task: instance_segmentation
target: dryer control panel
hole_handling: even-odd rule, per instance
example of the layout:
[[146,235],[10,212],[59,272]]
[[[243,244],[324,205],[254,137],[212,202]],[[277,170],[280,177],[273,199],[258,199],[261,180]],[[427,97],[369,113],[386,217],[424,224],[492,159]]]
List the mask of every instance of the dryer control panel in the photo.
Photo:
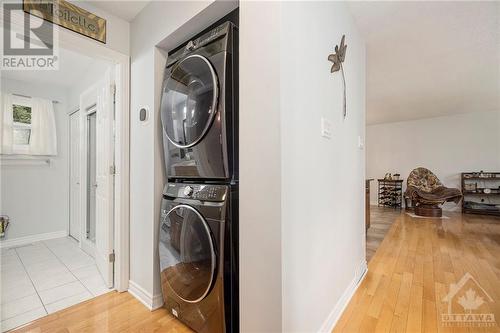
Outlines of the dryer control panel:
[[[220,38],[228,35],[231,30],[234,26],[234,24],[230,22],[225,22],[219,26],[205,33],[197,38],[193,39],[189,41],[182,47],[173,52],[169,52],[166,66],[167,68],[171,66],[179,60],[183,58],[187,55],[198,50],[203,47]],[[227,51],[227,47],[226,43],[223,43],[215,48],[222,47],[219,51]]]
[[225,200],[227,195],[228,190],[228,186],[223,185],[203,184],[192,184],[168,183],[165,187],[164,192],[164,196],[175,198],[180,198],[193,199],[203,201],[213,201],[220,202]]

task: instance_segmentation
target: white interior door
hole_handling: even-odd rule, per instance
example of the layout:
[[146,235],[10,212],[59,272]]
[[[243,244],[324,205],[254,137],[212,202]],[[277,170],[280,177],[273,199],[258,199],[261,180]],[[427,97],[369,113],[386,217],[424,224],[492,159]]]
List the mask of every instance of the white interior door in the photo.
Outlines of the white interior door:
[[70,217],[69,232],[70,236],[80,241],[80,231],[81,227],[80,222],[80,182],[81,184],[80,175],[80,116],[79,111],[70,114]]
[[106,283],[110,289],[113,285],[113,268],[114,256],[113,251],[114,203],[113,199],[114,181],[114,104],[113,100],[114,88],[111,76],[111,70],[108,70],[102,83],[98,90],[97,99],[96,140],[96,180],[97,184],[96,191],[96,230],[95,253],[96,264]]
[[[114,121],[113,83],[110,70],[108,70],[102,80],[86,91],[80,97],[80,110],[84,110],[80,118],[86,124],[84,129],[81,133],[83,151],[80,155],[88,172],[82,172],[82,183],[95,187],[92,192],[88,186],[81,186],[80,194],[85,197],[81,202],[85,202],[82,212],[86,219],[95,214],[95,236],[89,229],[88,223],[82,223],[85,237],[82,237],[82,249],[94,257],[98,269],[108,287],[113,287],[113,260],[114,198],[113,194],[114,186],[114,137],[113,133]],[[92,122],[87,120],[89,115],[95,110],[95,182],[94,184],[94,176],[88,168],[92,158],[89,154],[92,148],[89,127]],[[95,213],[92,208],[94,203],[89,200],[95,200]]]

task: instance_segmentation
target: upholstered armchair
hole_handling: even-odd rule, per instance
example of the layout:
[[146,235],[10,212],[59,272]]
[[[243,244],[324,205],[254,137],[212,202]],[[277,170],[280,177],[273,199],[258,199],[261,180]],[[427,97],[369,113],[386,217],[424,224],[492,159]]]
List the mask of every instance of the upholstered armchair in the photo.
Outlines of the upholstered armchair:
[[413,170],[410,174],[407,181],[407,188],[404,196],[410,199],[415,210],[415,214],[420,216],[435,217],[442,217],[442,210],[440,206],[446,202],[454,202],[458,204],[462,198],[462,194],[460,190],[455,188],[446,188],[441,182],[431,171],[422,167],[420,167]]

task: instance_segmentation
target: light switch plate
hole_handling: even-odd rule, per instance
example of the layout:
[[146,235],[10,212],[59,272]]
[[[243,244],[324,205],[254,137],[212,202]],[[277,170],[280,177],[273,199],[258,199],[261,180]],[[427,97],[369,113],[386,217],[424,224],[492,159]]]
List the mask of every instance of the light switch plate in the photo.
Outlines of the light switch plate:
[[364,148],[364,141],[362,137],[360,136],[358,136],[358,148],[361,150],[365,149]]
[[331,139],[332,135],[332,122],[329,120],[323,117],[321,119],[321,136],[328,139]]

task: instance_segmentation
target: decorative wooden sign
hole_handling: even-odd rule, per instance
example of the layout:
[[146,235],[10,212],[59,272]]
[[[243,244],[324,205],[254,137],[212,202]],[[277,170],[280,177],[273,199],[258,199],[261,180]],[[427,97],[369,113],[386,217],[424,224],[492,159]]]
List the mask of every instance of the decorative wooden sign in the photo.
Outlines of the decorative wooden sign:
[[38,17],[93,39],[106,44],[106,20],[75,5],[63,0],[23,0],[23,9],[25,12]]

